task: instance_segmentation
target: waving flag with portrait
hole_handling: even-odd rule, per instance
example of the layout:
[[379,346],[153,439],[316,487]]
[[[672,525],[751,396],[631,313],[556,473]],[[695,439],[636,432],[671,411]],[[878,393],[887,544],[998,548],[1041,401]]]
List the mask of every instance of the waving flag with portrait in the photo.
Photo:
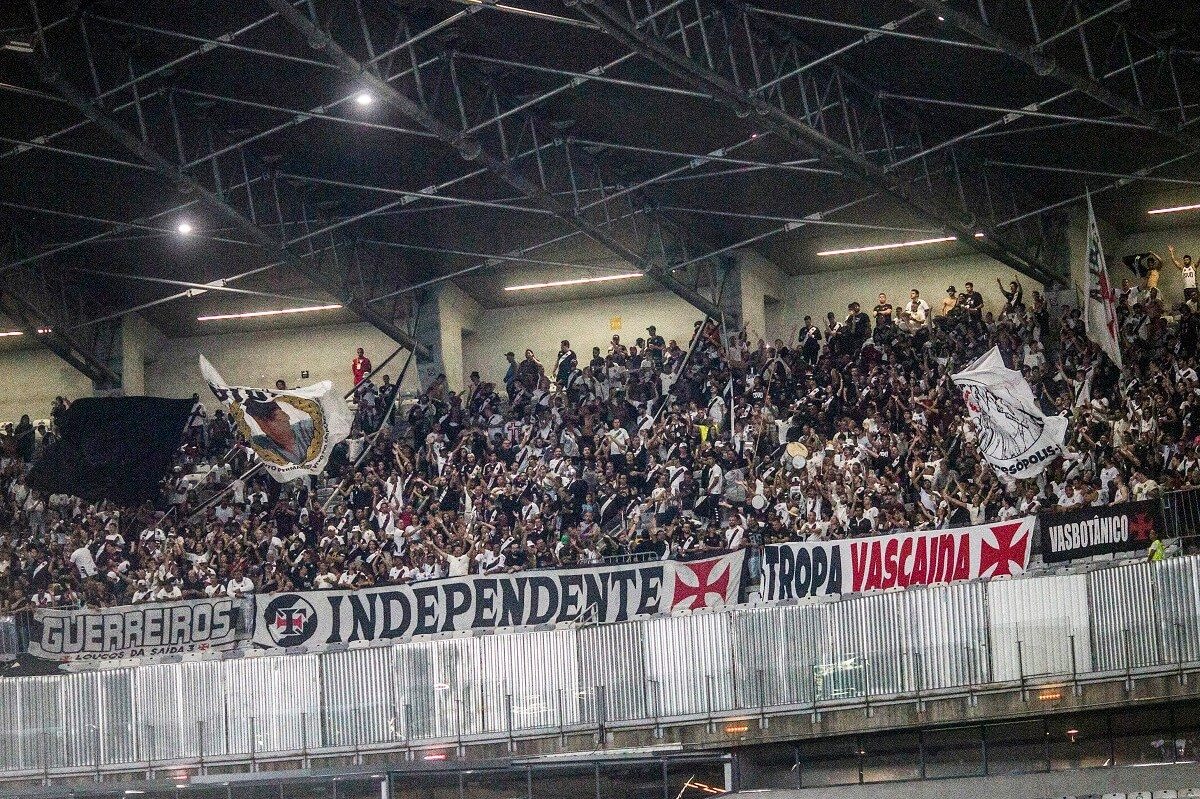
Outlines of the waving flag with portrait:
[[1036,476],[1061,453],[1066,436],[1067,420],[1060,416],[1045,416],[1037,405],[1030,388],[1021,373],[1006,366],[998,348],[994,347],[987,353],[951,378],[962,390],[969,415],[977,430],[981,453],[998,474],[1013,478],[1028,478]]
[[284,482],[300,477],[318,474],[324,469],[334,446],[348,436],[354,418],[342,398],[334,389],[331,381],[322,381],[311,386],[280,391],[228,385],[207,359],[200,355],[201,371],[212,392],[228,411],[234,424],[267,470],[277,481]]

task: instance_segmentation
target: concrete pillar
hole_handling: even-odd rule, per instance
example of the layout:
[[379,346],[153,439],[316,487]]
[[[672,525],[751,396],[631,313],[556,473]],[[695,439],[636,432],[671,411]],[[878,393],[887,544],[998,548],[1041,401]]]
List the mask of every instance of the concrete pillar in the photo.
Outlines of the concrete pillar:
[[750,338],[751,346],[755,346],[760,337],[770,343],[778,333],[768,330],[767,305],[786,296],[787,283],[786,276],[770,261],[749,249],[734,252],[728,260],[728,267],[719,304],[726,318],[726,330],[731,336],[745,327]]
[[452,390],[461,391],[464,385],[462,339],[464,332],[473,331],[482,309],[472,298],[452,283],[444,282],[421,293],[417,300],[415,338],[430,348],[430,356],[417,355],[417,374],[423,391],[441,374],[445,374]]

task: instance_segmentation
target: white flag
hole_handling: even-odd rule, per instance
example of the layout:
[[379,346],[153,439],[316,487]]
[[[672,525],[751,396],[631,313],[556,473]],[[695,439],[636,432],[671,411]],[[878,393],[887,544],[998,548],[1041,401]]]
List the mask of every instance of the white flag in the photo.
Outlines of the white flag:
[[994,348],[964,370],[952,376],[952,380],[961,388],[970,417],[978,432],[980,451],[999,475],[1014,478],[1029,478],[1037,475],[1062,452],[1068,420],[1061,416],[1046,417],[1037,405],[1029,386],[1020,373],[1005,366],[998,348]]
[[1097,224],[1089,194],[1087,198],[1088,220],[1086,257],[1087,281],[1085,300],[1086,310],[1084,317],[1086,335],[1103,350],[1119,369],[1123,366],[1118,337],[1118,324],[1116,312],[1116,296],[1109,279]]
[[348,436],[354,418],[342,397],[334,391],[332,381],[322,381],[307,387],[277,391],[258,388],[229,386],[210,363],[201,354],[200,369],[212,392],[228,411],[235,426],[270,474],[279,482],[321,473],[335,445]]

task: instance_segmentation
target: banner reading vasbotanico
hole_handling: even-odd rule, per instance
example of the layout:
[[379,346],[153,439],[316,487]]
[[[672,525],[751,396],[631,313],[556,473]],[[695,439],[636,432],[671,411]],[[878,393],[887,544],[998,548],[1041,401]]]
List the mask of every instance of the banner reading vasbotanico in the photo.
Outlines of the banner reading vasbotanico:
[[725,555],[693,561],[662,561],[571,570],[535,571],[492,576],[474,576],[355,591],[320,591],[259,596],[253,642],[264,648],[304,647],[310,650],[353,642],[397,642],[421,636],[478,630],[500,630],[576,621],[618,622],[656,614],[732,604],[738,602],[745,552],[740,550]]
[[1039,514],[1042,556],[1046,562],[1058,562],[1097,555],[1147,550],[1153,536],[1165,537],[1165,525],[1159,500],[1145,500],[1104,507],[1089,507],[1077,510]]
[[1022,573],[1027,568],[1032,538],[1034,516],[1009,521],[969,527],[915,532],[833,541],[774,544],[765,546],[763,574],[763,599],[776,600],[853,593],[870,590],[933,584]]
[[247,625],[237,623],[243,600],[225,598],[184,601],[160,604],[113,607],[100,610],[87,609],[73,610],[39,609],[34,612],[34,632],[29,645],[30,654],[40,658],[64,662],[107,661],[215,651],[229,649],[248,637]]

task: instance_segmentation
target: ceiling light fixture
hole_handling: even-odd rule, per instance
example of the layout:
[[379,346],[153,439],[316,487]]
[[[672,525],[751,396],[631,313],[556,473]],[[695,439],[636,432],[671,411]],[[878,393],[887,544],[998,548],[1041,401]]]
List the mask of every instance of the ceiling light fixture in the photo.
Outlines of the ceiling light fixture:
[[[958,236],[944,236],[933,238],[900,242],[835,249],[817,252],[817,256],[828,256],[848,254],[918,246],[949,242],[958,240]],[[975,233],[974,238],[984,238],[984,233]]]
[[185,220],[178,223],[176,230],[182,235],[188,235],[192,233],[194,229],[193,225],[189,222]]
[[17,330],[8,331],[0,332],[0,337],[9,337],[22,336],[24,331]]
[[503,287],[505,291],[515,291],[558,287],[605,282],[644,277],[643,272],[631,272],[593,277],[544,282]]
[[289,308],[285,309],[255,311],[236,313],[198,316],[196,321],[214,321],[234,319],[268,317],[272,316],[294,314],[327,310],[340,309],[340,304],[325,305]]
[[1200,210],[1200,203],[1188,205],[1156,209],[1148,211],[1148,215],[1153,215],[1171,213],[1193,210]]
[[371,105],[374,101],[373,95],[368,92],[364,91],[359,93],[355,97],[355,101],[358,105],[363,106]]

